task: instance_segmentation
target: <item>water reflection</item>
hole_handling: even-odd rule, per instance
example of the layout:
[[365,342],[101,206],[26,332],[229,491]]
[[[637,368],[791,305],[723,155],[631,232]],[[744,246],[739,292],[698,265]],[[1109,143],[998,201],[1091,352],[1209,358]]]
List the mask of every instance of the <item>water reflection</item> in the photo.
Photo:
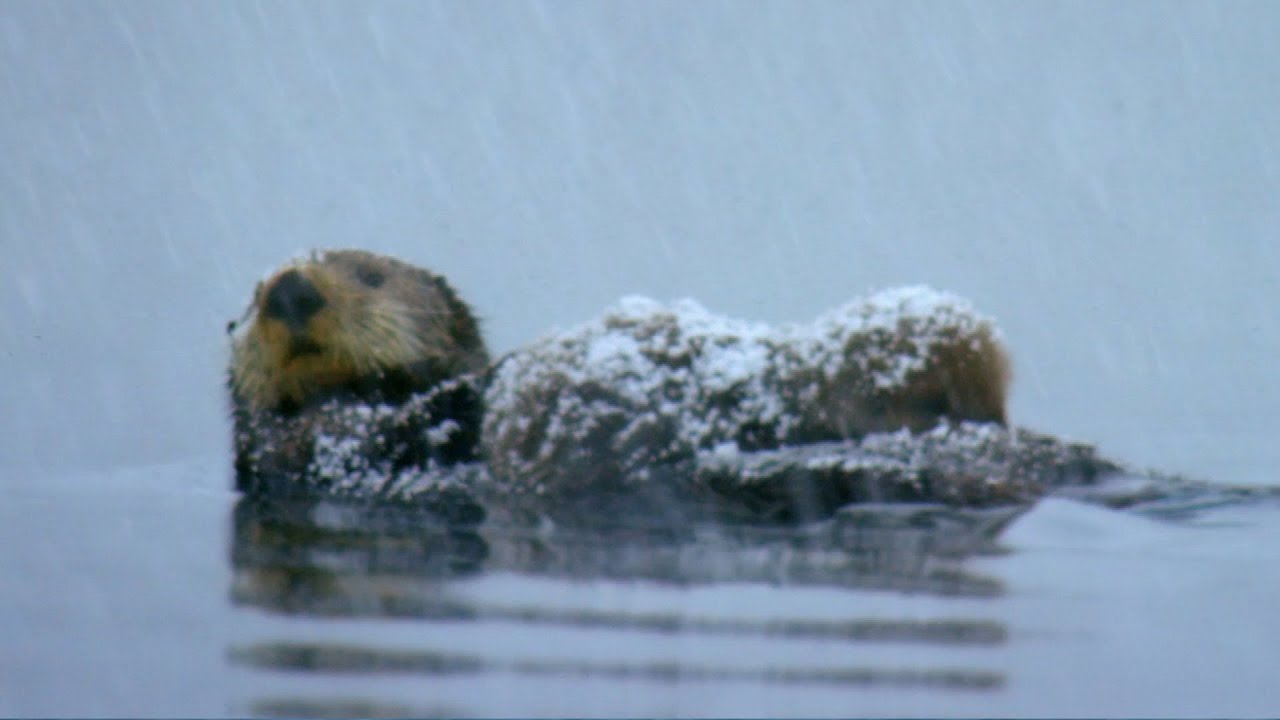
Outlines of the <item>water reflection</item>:
[[[1007,643],[1007,628],[998,621],[957,617],[742,618],[671,611],[554,607],[510,597],[485,597],[458,589],[484,573],[508,573],[569,581],[641,580],[684,587],[742,582],[931,594],[951,597],[994,598],[1005,592],[1000,580],[967,569],[967,556],[997,551],[991,539],[1021,510],[962,511],[939,506],[869,505],[846,509],[830,520],[797,528],[722,523],[572,524],[508,504],[501,516],[406,504],[244,497],[232,510],[232,602],[284,615],[318,618],[397,618],[439,623],[504,623],[552,629],[754,639],[762,644],[796,640],[934,647],[997,647]],[[300,636],[260,640],[230,647],[229,661],[246,668],[331,675],[400,675],[441,677],[500,673],[528,677],[570,677],[667,683],[687,681],[991,691],[1005,685],[1001,672],[967,667],[908,667],[876,662],[874,649],[859,652],[853,665],[743,667],[709,662],[488,657],[467,647],[378,647],[360,642],[320,640],[290,624]],[[312,698],[260,698],[249,705],[254,714],[363,715],[434,714],[373,698],[347,698],[327,704]],[[445,714],[466,714],[454,707]]]
[[662,682],[705,681],[734,681],[872,686],[932,686],[963,689],[985,689],[1002,686],[1004,679],[999,673],[956,669],[896,670],[872,668],[825,668],[748,670],[733,668],[702,667],[676,663],[633,664],[549,660],[531,661],[487,661],[474,655],[375,649],[332,644],[279,642],[258,644],[232,649],[232,661],[266,669],[356,673],[408,673],[429,676],[441,676],[462,673],[507,672],[519,674],[656,680]]
[[435,718],[454,717],[461,714],[457,710],[444,708],[421,711],[402,704],[373,702],[356,699],[348,700],[317,701],[305,698],[271,698],[256,701],[251,706],[251,714],[256,717],[307,718],[395,718],[418,717]]

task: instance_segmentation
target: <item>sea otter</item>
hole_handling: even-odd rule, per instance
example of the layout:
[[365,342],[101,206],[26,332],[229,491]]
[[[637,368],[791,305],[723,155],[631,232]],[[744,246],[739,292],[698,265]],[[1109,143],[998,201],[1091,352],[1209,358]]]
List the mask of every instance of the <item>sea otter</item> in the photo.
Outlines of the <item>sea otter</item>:
[[[390,258],[356,250],[333,250],[292,261],[260,283],[244,318],[233,324],[229,387],[234,418],[237,488],[246,492],[413,502],[446,518],[481,518],[492,510],[575,522],[667,519],[676,525],[703,518],[796,522],[830,516],[846,504],[866,502],[936,502],[965,507],[1026,504],[1062,486],[1089,486],[1104,477],[1139,477],[1087,446],[1008,426],[1005,406],[1010,377],[1009,356],[994,325],[960,298],[921,287],[884,291],[843,305],[810,323],[779,328],[720,317],[687,300],[669,307],[643,298],[629,298],[596,320],[512,352],[492,366],[474,313],[442,277]],[[1137,486],[1141,498],[1162,497],[1173,484],[1146,474],[1106,503],[1128,503]]]
[[[235,427],[236,465],[241,484],[305,473],[339,476],[363,469],[386,469],[473,458],[480,417],[479,389],[474,375],[484,371],[490,359],[475,315],[443,277],[392,258],[360,250],[327,250],[292,260],[258,285],[244,317],[228,326],[233,340],[228,380]],[[324,460],[341,455],[337,465]],[[346,449],[335,453],[335,443]]]

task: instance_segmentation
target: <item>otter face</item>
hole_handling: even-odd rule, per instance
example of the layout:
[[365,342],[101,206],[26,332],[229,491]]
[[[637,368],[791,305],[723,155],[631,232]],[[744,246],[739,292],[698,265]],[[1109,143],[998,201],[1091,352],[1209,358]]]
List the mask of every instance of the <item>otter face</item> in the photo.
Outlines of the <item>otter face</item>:
[[243,321],[228,328],[233,333],[230,384],[235,400],[255,410],[287,411],[336,394],[351,393],[372,401],[396,400],[458,374],[483,369],[488,356],[472,313],[441,277],[391,258],[357,250],[325,251],[288,264],[259,285]]

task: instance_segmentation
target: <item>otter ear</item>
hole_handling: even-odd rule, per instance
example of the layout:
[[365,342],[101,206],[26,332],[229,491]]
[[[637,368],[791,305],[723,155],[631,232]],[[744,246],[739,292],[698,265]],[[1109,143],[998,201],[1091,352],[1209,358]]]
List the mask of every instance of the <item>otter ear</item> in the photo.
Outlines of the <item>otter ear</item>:
[[238,321],[233,319],[227,322],[226,329],[227,334],[233,334],[238,324]]
[[385,273],[378,269],[367,265],[361,265],[356,268],[357,278],[365,285],[371,288],[377,288],[384,284],[386,278]]

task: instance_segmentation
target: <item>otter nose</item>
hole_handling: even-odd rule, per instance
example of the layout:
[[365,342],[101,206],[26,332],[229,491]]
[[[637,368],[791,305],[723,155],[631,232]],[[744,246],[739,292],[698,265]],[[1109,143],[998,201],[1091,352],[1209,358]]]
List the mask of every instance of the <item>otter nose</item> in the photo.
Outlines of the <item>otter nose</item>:
[[266,316],[284,322],[294,331],[301,330],[309,319],[326,305],[325,299],[312,283],[294,269],[281,274],[266,295],[263,308]]

